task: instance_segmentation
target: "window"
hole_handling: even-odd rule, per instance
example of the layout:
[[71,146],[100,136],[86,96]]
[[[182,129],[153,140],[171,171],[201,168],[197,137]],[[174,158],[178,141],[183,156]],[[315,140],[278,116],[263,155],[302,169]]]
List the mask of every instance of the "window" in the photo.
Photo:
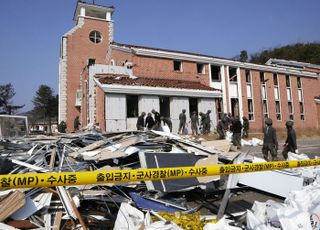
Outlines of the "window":
[[301,120],[305,120],[304,109],[304,101],[303,94],[302,85],[301,78],[299,77],[297,77],[298,94],[299,101],[300,113],[300,118]]
[[300,77],[297,77],[297,83],[298,89],[301,89],[302,88],[301,79]]
[[251,75],[251,71],[247,69],[245,70],[246,82],[247,93],[248,103],[248,118],[250,121],[254,120],[254,114],[253,101],[252,86]]
[[221,81],[221,73],[220,66],[211,65],[210,68],[211,66],[211,80],[214,81]]
[[294,120],[293,110],[293,106],[291,101],[289,101],[288,104],[289,118],[290,120]]
[[99,44],[102,40],[101,33],[97,31],[92,31],[91,33],[90,31],[89,37],[90,41],[97,44],[98,42]]
[[173,64],[174,71],[182,72],[182,62],[180,61],[175,60],[174,59]]
[[278,121],[279,119],[279,122],[282,118],[281,111],[280,96],[279,85],[278,78],[278,74],[274,73],[273,75],[274,89],[275,104],[276,110],[276,117]]
[[221,120],[223,113],[223,102],[222,98],[216,98],[215,101],[216,109],[218,116],[218,120]]
[[290,82],[290,76],[288,75],[286,75],[286,87],[291,87]]
[[95,64],[95,59],[88,59],[88,66],[91,66]]
[[260,80],[261,84],[265,84],[264,72],[260,72]]
[[127,95],[126,98],[126,104],[127,114],[127,118],[138,117],[138,96],[134,95]]
[[248,99],[248,119],[250,120],[254,120],[254,115],[253,104],[253,100],[252,99]]
[[229,67],[229,80],[232,82],[237,82],[237,69],[233,67]]
[[301,120],[305,120],[304,111],[304,107],[303,102],[300,102],[300,118]]
[[200,63],[197,63],[197,73],[200,74],[205,74],[205,65]]
[[278,77],[276,73],[273,74],[274,86],[278,86]]
[[246,69],[245,72],[246,79],[246,83],[251,83],[251,75],[250,70]]

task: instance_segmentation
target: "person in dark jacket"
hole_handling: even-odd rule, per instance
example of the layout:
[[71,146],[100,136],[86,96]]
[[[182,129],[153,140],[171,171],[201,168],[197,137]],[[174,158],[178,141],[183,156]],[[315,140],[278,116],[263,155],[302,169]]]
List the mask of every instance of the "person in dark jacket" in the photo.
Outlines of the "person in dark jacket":
[[161,117],[159,112],[158,112],[153,109],[152,108],[152,112],[154,115],[154,121],[155,123],[153,127],[153,130],[155,130],[159,131],[161,126],[161,121],[160,117]]
[[203,112],[199,112],[200,120],[200,127],[199,128],[201,133],[204,134],[204,123],[206,118],[206,114],[202,113]]
[[289,159],[288,158],[288,152],[297,153],[298,153],[296,138],[296,134],[294,129],[293,126],[293,121],[287,121],[286,123],[287,133],[287,137],[286,141],[284,145],[284,150],[283,148],[282,154],[285,160]]
[[151,113],[148,113],[147,117],[146,118],[145,126],[146,126],[148,130],[151,130],[153,127],[155,123]]
[[228,126],[226,118],[226,116],[222,116],[221,120],[218,123],[216,128],[217,130],[217,134],[218,132],[219,138],[220,140],[225,139],[225,135],[227,130],[228,130]]
[[265,123],[266,125],[264,129],[264,135],[262,151],[263,155],[265,160],[268,161],[268,153],[270,152],[272,160],[273,161],[277,160],[278,141],[277,139],[276,130],[276,129],[272,127],[272,119],[268,118],[266,118]]
[[210,123],[211,119],[210,121],[210,116],[211,110],[208,110],[206,114],[205,113],[205,118],[203,124],[204,122],[204,134],[206,134],[210,133],[211,126]]
[[242,128],[243,128],[242,133],[242,137],[244,138],[248,138],[249,126],[249,122],[248,117],[247,119],[244,115],[242,118],[243,119],[243,123]]
[[192,135],[198,135],[198,130],[199,122],[198,115],[196,111],[194,111],[191,117],[191,125]]
[[236,116],[233,120],[233,121],[230,127],[230,131],[233,132],[232,139],[233,145],[237,146],[237,148],[241,149],[241,137],[242,125],[240,121],[238,116]]
[[160,118],[163,122],[165,126],[166,124],[169,128],[171,133],[172,133],[172,122],[170,118],[169,117],[165,117],[161,116]]
[[179,125],[178,134],[184,134],[185,130],[186,122],[186,114],[185,116],[186,111],[187,110],[183,109],[179,116]]
[[145,123],[144,118],[146,114],[144,113],[146,112],[142,112],[140,116],[138,117],[136,125],[137,129],[138,130],[143,131],[145,126]]

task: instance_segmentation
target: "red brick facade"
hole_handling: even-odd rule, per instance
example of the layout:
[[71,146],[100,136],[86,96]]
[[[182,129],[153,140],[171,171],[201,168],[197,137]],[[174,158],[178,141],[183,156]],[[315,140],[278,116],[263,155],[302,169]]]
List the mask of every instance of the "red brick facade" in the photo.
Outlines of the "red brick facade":
[[[80,117],[82,126],[87,125],[89,115],[89,98],[94,97],[95,109],[95,122],[99,123],[100,127],[105,131],[105,103],[105,92],[99,87],[95,86],[95,94],[91,95],[89,89],[89,80],[88,76],[89,72],[88,59],[95,59],[96,64],[123,66],[128,62],[132,63],[132,71],[134,76],[142,78],[157,78],[196,81],[210,87],[211,76],[209,69],[209,63],[224,67],[224,73],[225,87],[221,90],[225,91],[226,97],[226,107],[224,112],[230,112],[230,91],[228,75],[228,65],[208,61],[204,63],[196,61],[190,61],[190,58],[181,59],[167,58],[159,55],[159,57],[137,54],[132,51],[131,45],[123,45],[111,42],[110,36],[112,36],[112,22],[105,20],[83,17],[83,25],[71,33],[66,34],[67,44],[66,48],[67,66],[66,86],[67,90],[66,101],[66,110],[67,116],[66,121],[68,130],[73,132],[73,123],[76,116]],[[250,69],[251,73],[252,89],[254,109],[254,118],[250,123],[251,131],[256,132],[261,132],[264,122],[264,118],[262,110],[262,103],[260,73],[262,71],[265,73],[268,108],[268,115],[274,122],[274,126],[280,129],[285,127],[285,122],[289,119],[288,106],[286,83],[286,74],[283,69],[279,74],[277,67],[270,71],[263,71],[266,66],[260,65]],[[314,97],[320,95],[320,82],[319,77],[307,77],[300,75],[303,91],[303,100],[305,120],[301,120],[300,113],[297,80],[297,75],[290,74],[292,96],[292,100],[294,111],[294,121],[296,129],[305,129],[318,128],[320,123],[320,105],[315,103]],[[229,63],[231,62],[232,67],[240,68],[240,78],[243,115],[248,117],[248,99],[245,72],[242,62],[235,62],[225,59],[220,60]],[[279,87],[281,107],[281,120],[277,121],[273,77],[274,72],[278,74]],[[96,44],[89,40],[89,33],[94,30],[99,31],[102,36],[102,41]],[[82,102],[81,106],[75,107],[77,89],[82,89],[81,94]],[[174,71],[173,64],[175,60],[181,61],[182,71]],[[314,74],[319,73],[320,68],[312,67],[306,67],[305,71],[313,72]],[[197,64],[204,64],[204,73],[198,73]],[[200,56],[205,59],[211,57],[194,54],[195,59]],[[181,58],[186,53],[180,52]],[[170,51],[175,54],[179,51]],[[274,68],[268,66],[269,69]]]

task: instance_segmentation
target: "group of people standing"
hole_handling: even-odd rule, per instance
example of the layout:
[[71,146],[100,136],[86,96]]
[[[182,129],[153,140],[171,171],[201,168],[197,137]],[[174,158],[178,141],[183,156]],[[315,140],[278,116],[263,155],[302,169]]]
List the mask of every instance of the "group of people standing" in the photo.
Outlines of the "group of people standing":
[[[273,123],[271,118],[267,118],[265,121],[263,144],[262,150],[263,156],[266,161],[270,160],[268,156],[270,152],[271,158],[271,160],[274,161],[278,160],[277,154],[278,150],[278,142],[276,133],[276,129],[272,126],[272,122]],[[282,155],[286,161],[288,158],[288,152],[297,153],[298,153],[296,138],[296,134],[294,129],[293,126],[293,121],[287,121],[286,124],[287,133],[287,137],[283,147]]]
[[[137,130],[142,130],[142,131],[146,128],[149,130],[161,130],[161,122],[168,126],[172,133],[172,120],[168,117],[161,116],[159,112],[158,112],[153,109],[150,114],[149,112],[145,119],[146,113],[142,112],[138,118],[136,124]],[[192,135],[199,135],[199,127],[201,131],[202,129],[202,134],[209,134],[211,126],[210,123],[210,116],[211,110],[209,110],[205,113],[199,112],[200,118],[200,124],[199,119],[197,112],[195,111],[192,113],[190,121],[191,125]],[[187,134],[186,126],[187,128],[187,122],[186,111],[184,108],[179,115],[179,123],[178,134]]]
[[240,148],[241,146],[241,137],[246,138],[248,137],[249,127],[249,121],[244,115],[242,118],[243,122],[242,124],[238,116],[232,117],[231,113],[227,114],[225,112],[220,120],[217,125],[217,132],[219,136],[219,139],[225,139],[227,131],[231,131],[233,133],[232,140],[233,144],[238,147]]

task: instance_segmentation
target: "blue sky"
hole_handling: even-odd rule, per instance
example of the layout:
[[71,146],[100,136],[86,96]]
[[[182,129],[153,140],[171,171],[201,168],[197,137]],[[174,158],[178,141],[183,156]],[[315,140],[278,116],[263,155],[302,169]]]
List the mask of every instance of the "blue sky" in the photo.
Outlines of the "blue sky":
[[[116,8],[113,18],[115,22],[115,42],[193,52],[229,58],[239,54],[244,48],[250,54],[266,49],[299,42],[320,42],[320,31],[319,18],[320,0],[271,0],[265,1],[245,0],[126,0],[94,0],[98,4],[109,6],[113,4]],[[46,84],[50,86],[58,93],[58,65],[60,37],[75,25],[72,19],[76,0],[10,0],[1,2],[0,25],[0,84],[12,83],[17,94],[12,101],[16,104],[27,104],[23,110],[33,109],[32,100],[40,84]]]

